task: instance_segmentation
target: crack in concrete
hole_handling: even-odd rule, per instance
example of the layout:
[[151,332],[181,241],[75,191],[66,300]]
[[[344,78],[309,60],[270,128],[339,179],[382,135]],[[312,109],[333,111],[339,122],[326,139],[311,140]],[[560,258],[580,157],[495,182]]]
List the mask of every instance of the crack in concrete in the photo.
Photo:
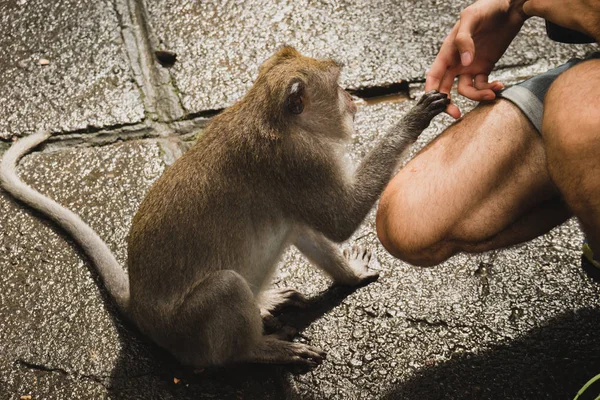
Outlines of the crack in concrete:
[[510,69],[519,68],[529,67],[533,65],[534,65],[542,60],[541,58],[537,58],[531,62],[527,63],[523,63],[507,64],[496,67],[492,72],[499,72]]
[[12,364],[34,371],[52,373],[56,373],[68,378],[73,379],[89,381],[96,383],[102,386],[108,390],[111,386],[106,382],[113,377],[110,375],[102,375],[84,374],[70,373],[66,370],[62,368],[56,367],[52,367],[27,361],[22,359],[18,359]]
[[64,369],[55,367],[51,367],[26,361],[22,359],[17,359],[13,364],[19,366],[29,369],[37,371],[49,372],[54,373],[58,373],[64,376],[69,376],[69,373]]
[[[123,142],[133,140],[171,138],[176,137],[184,141],[193,141],[206,125],[209,119],[202,117],[189,118],[165,123],[146,121],[141,123],[117,125],[111,127],[73,131],[66,133],[56,133],[40,146],[39,151],[44,152],[51,152],[63,150],[71,148],[99,147],[119,142]],[[6,142],[0,141],[0,152],[9,149],[12,140]]]
[[426,325],[432,327],[449,327],[449,325],[446,321],[442,320],[436,320],[430,321],[424,318],[419,318],[407,317],[406,320],[407,321],[413,324],[422,325]]
[[77,378],[84,380],[91,381],[100,385],[106,389],[108,390],[111,386],[103,380],[105,379],[107,380],[112,378],[109,376],[98,377],[93,375],[81,375]]
[[173,86],[170,72],[165,68],[161,67],[155,62],[154,50],[158,50],[159,43],[151,28],[145,5],[143,0],[115,0],[114,7],[117,14],[126,51],[137,86],[141,89],[143,102],[148,116],[153,121],[172,121],[182,118],[185,112]]
[[346,89],[349,93],[360,98],[364,100],[373,98],[378,97],[394,95],[402,95],[409,96],[409,82],[404,80],[400,80],[399,82],[395,82],[386,84],[371,86],[361,87],[357,89]]
[[210,109],[204,110],[197,112],[188,114],[185,118],[182,118],[182,120],[186,119],[203,118],[211,118],[220,114],[223,110],[224,112],[225,108],[219,108],[217,109]]

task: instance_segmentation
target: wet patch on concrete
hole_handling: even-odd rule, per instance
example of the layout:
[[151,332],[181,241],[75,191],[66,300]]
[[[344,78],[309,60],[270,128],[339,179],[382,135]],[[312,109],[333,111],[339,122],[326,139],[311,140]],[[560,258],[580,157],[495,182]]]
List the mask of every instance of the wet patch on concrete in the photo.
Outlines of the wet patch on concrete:
[[[121,348],[136,349],[135,343],[122,344],[114,327],[122,324],[114,320],[112,307],[106,304],[103,289],[96,284],[96,276],[84,256],[49,223],[32,214],[0,192],[0,268],[3,272],[0,293],[0,341],[3,345],[0,361],[7,390],[21,394],[33,393],[54,398],[74,398],[104,391]],[[25,158],[20,169],[26,182],[76,212],[95,229],[114,251],[121,262],[125,261],[125,242],[130,220],[150,183],[163,172],[164,164],[158,157],[158,147],[153,143],[130,142],[125,144],[100,148],[78,149],[33,155]],[[133,375],[145,370],[147,366],[140,357],[136,368],[129,370]]]
[[401,82],[392,83],[387,85],[371,87],[367,87],[348,91],[353,97],[358,105],[371,105],[388,102],[399,102],[404,101],[410,98],[408,82],[400,81]]

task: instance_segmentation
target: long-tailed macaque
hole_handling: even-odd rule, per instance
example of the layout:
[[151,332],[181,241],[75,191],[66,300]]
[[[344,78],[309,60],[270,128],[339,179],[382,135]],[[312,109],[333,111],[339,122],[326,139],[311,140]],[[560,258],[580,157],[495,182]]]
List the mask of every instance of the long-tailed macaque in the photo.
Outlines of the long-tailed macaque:
[[401,154],[448,104],[447,95],[434,92],[426,93],[412,110],[383,136],[354,172],[345,163],[344,144],[354,132],[353,119],[357,109],[351,98],[339,85],[340,66],[335,61],[307,58],[291,47],[283,47],[261,65],[256,81],[244,98],[214,118],[196,144],[178,160],[153,184],[133,220],[128,242],[128,276],[99,236],[73,213],[25,185],[16,175],[16,165],[20,158],[49,137],[48,133],[35,134],[17,141],[4,155],[0,170],[0,183],[6,191],[57,223],[80,245],[96,267],[106,288],[120,310],[143,332],[185,364],[201,367],[242,362],[275,363],[294,363],[313,366],[323,361],[324,352],[309,345],[283,340],[283,334],[263,333],[263,319],[268,318],[272,310],[286,302],[302,302],[302,296],[292,289],[266,290],[282,253],[291,243],[338,285],[358,285],[377,278],[377,274],[367,268],[370,251],[356,246],[342,254],[334,243],[347,240],[358,227],[376,201],[395,170]]

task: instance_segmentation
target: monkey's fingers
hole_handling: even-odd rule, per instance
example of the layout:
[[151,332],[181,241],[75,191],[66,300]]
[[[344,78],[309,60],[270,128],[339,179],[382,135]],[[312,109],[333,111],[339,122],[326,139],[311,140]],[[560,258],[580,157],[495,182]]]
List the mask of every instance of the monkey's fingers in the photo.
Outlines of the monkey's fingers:
[[301,361],[297,359],[302,357],[303,361],[311,360],[319,364],[323,362],[326,357],[327,353],[322,350],[312,346],[300,343],[293,343],[293,350],[295,354],[294,359],[296,361]]
[[372,255],[372,251],[370,249],[366,249],[363,254],[363,260],[365,260],[367,264],[368,264],[371,259]]
[[448,94],[439,92],[440,91],[435,90],[431,90],[423,94],[419,100],[417,104],[418,105],[426,106],[432,102],[439,99],[444,98],[449,98]]
[[369,284],[378,280],[379,276],[380,275],[378,271],[369,270],[369,271],[363,274],[362,274],[360,282],[358,286],[361,287]]
[[440,113],[444,111],[450,103],[450,100],[447,94],[432,91],[424,94],[421,100],[417,106],[415,106],[416,112],[424,114],[427,117],[421,120],[426,123],[425,128],[431,120]]

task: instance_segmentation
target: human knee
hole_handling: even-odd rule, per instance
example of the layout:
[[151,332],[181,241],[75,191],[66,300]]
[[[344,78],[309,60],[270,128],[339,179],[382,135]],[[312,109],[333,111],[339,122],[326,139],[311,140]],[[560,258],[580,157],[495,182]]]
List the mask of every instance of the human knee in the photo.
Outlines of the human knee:
[[430,227],[423,218],[427,214],[425,210],[416,210],[409,203],[403,193],[407,192],[391,184],[384,192],[381,198],[377,212],[376,227],[378,238],[386,250],[393,256],[411,264],[419,266],[431,266],[437,264],[450,257],[437,250],[442,246],[435,239]]
[[595,101],[600,95],[600,60],[595,59],[583,62],[561,74],[551,86],[545,98],[542,131],[549,159],[549,168],[554,167],[552,159],[569,157],[575,155],[581,155],[583,151],[590,150],[590,146],[596,148],[600,146],[600,105]]

